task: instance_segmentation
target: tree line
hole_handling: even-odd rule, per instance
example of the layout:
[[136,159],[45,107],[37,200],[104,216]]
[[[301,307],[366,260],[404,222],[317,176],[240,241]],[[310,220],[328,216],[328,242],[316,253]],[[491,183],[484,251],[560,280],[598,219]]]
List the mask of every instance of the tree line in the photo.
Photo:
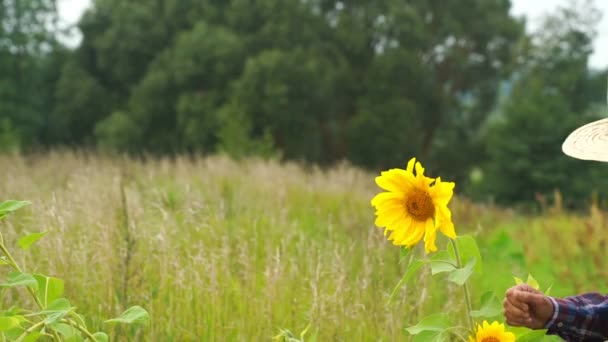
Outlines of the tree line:
[[83,36],[80,46],[70,49],[57,41],[57,0],[0,0],[0,149],[26,152],[61,147],[156,155],[229,153],[234,156],[261,155],[326,165],[343,160],[374,170],[400,166],[413,155],[429,166],[429,172],[458,181],[460,191],[477,198],[505,203],[531,201],[535,195],[561,190],[573,206],[589,198],[590,191],[608,189],[601,166],[571,160],[561,154],[560,144],[571,129],[603,115],[606,99],[606,72],[588,69],[598,12],[590,5],[561,8],[546,19],[538,33],[526,33],[524,20],[510,15],[510,0],[350,0],[94,0],[77,25]]

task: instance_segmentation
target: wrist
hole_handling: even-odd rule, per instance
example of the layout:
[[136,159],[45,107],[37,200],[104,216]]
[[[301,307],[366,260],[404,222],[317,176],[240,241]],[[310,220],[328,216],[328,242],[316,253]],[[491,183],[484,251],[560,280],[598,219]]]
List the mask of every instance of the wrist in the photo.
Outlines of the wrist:
[[556,302],[552,297],[546,296],[544,298],[547,303],[547,310],[544,310],[544,315],[543,319],[544,321],[544,325],[543,323],[544,328],[549,329],[552,327],[556,320],[558,315],[558,306]]

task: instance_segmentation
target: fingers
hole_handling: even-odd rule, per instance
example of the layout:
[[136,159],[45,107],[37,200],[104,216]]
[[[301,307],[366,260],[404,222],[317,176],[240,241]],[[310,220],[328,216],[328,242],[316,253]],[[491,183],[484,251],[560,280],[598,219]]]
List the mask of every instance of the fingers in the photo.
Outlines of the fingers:
[[514,291],[514,292],[513,296],[515,301],[525,303],[529,306],[546,305],[545,296],[541,294],[534,293],[523,291]]
[[543,294],[543,292],[539,290],[534,288],[527,284],[520,284],[516,286],[515,285],[515,289],[536,294]]
[[514,306],[519,309],[519,310],[527,313],[529,309],[529,307],[525,300],[519,295],[525,292],[520,290],[519,291],[517,287],[513,287],[506,292],[505,297],[507,301],[508,301]]
[[503,302],[504,313],[505,319],[508,324],[512,326],[527,326],[531,323],[531,319],[529,313],[512,304],[509,300],[505,298]]

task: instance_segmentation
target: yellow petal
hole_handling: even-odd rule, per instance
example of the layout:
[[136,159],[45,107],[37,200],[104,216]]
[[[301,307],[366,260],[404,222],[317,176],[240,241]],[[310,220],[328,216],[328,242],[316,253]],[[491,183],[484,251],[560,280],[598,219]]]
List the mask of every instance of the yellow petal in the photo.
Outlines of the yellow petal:
[[376,226],[382,227],[386,227],[391,225],[394,222],[400,218],[405,213],[403,212],[404,211],[394,210],[381,214],[383,215],[378,215],[375,221]]
[[456,184],[452,182],[442,182],[440,176],[435,180],[435,184],[430,188],[429,192],[431,196],[438,205],[443,205],[447,206],[447,205],[453,196],[453,190]]
[[406,171],[413,174],[414,170],[414,165],[416,162],[416,158],[414,157],[410,159],[407,164]]
[[380,175],[382,176],[377,176],[375,179],[377,185],[383,189],[389,191],[398,193],[402,191],[397,184],[393,183],[393,182],[390,178],[385,176],[386,175]]
[[422,167],[421,162],[420,164],[419,162],[415,164],[415,169],[417,178],[418,177],[424,177],[424,173],[425,169],[426,168]]
[[420,222],[410,218],[412,222],[410,226],[411,226],[410,233],[407,238],[403,241],[405,245],[409,247],[412,246],[416,245],[422,238],[424,234],[425,230],[425,226],[423,222]]
[[395,222],[394,226],[395,234],[392,239],[388,239],[393,240],[395,245],[407,245],[406,242],[413,232],[412,219],[408,215],[404,215],[399,222]]
[[404,206],[403,204],[399,202],[391,203],[390,202],[376,208],[376,215],[381,215],[388,212],[397,211],[404,212],[405,210]]
[[415,183],[415,178],[413,174],[402,169],[391,169],[381,173],[381,177],[383,177],[389,182],[393,184],[395,190],[390,190],[392,191],[405,192],[410,190]]
[[378,194],[371,200],[371,205],[377,207],[382,205],[387,202],[404,199],[403,198],[403,194],[399,193],[391,192],[382,192]]
[[451,219],[451,213],[448,208],[444,207],[439,207],[436,213],[436,220],[438,223],[439,227],[438,227],[441,232],[448,237],[452,239],[456,239],[456,234],[454,225]]
[[425,246],[425,251],[428,255],[428,253],[436,251],[437,249],[435,242],[436,238],[436,231],[437,229],[432,219],[428,219],[425,224],[425,234],[424,238]]

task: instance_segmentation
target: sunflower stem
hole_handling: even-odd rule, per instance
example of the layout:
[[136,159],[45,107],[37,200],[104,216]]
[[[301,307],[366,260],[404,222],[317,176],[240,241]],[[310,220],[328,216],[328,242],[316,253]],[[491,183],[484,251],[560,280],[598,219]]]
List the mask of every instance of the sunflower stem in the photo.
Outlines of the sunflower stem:
[[[463,287],[466,305],[467,311],[467,316],[471,333],[474,333],[475,330],[473,321],[471,315],[472,309],[472,305],[470,295],[469,284],[468,280],[464,282]],[[449,239],[454,249],[458,269],[463,267],[460,253],[457,244],[454,239]]]

